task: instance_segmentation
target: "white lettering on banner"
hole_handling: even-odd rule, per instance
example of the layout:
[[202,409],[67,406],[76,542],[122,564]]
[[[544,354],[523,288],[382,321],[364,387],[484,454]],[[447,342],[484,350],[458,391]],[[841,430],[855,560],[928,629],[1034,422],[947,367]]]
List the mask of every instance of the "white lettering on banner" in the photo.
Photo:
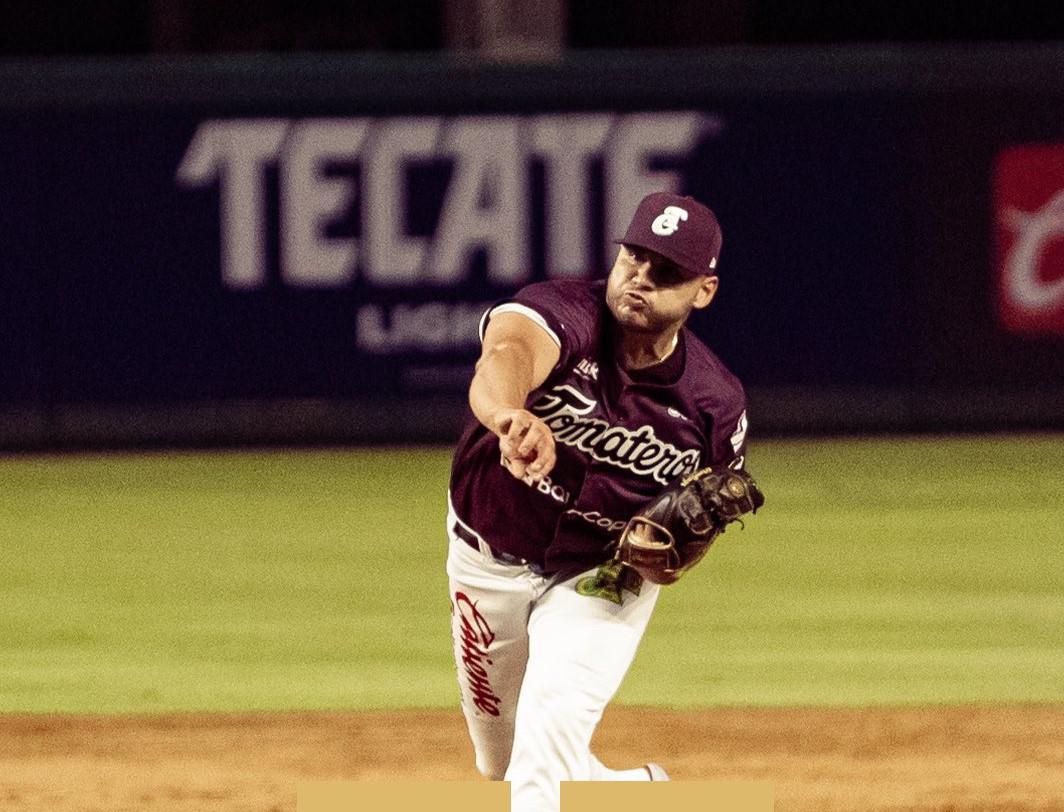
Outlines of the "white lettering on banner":
[[1064,189],[1055,195],[1039,210],[1029,213],[1013,209],[1005,210],[1006,225],[1015,231],[1016,237],[1012,247],[1005,259],[1004,283],[1007,294],[1018,306],[1034,311],[1053,310],[1064,305],[1064,276],[1051,282],[1040,278],[1041,255],[1053,239],[1064,238]]
[[276,161],[290,122],[274,119],[210,121],[200,125],[177,170],[178,184],[197,188],[218,181],[220,202],[221,269],[223,282],[233,289],[255,289],[265,285],[265,197],[262,177],[266,166]]
[[379,355],[412,351],[436,352],[450,350],[467,350],[479,347],[478,322],[490,303],[456,303],[430,302],[422,304],[401,303],[391,307],[375,304],[361,306],[356,313],[357,345],[361,351]]
[[[277,166],[280,201],[280,272],[282,283],[302,287],[337,288],[351,284],[357,272],[374,287],[448,286],[467,280],[475,254],[485,254],[487,282],[509,286],[531,281],[531,163],[538,160],[544,166],[546,204],[545,264],[548,277],[581,276],[593,271],[591,246],[593,201],[589,172],[594,161],[603,162],[605,237],[608,241],[622,233],[638,201],[649,191],[680,188],[677,171],[650,168],[660,160],[674,166],[687,159],[703,137],[720,129],[717,119],[695,112],[518,116],[219,120],[200,123],[175,174],[179,185],[194,189],[219,184],[221,275],[225,286],[246,291],[266,286],[267,167]],[[448,161],[452,169],[433,235],[414,235],[405,220],[408,205],[421,191],[411,187],[411,169],[422,163]],[[326,229],[348,216],[361,222],[361,236],[329,236]],[[359,179],[326,174],[338,163],[358,165]]]
[[707,129],[717,122],[711,118],[708,122],[700,116],[679,112],[661,114],[645,113],[620,117],[612,131],[610,148],[605,155],[605,185],[608,201],[606,237],[606,257],[616,252],[616,247],[610,244],[615,235],[623,234],[633,211],[647,194],[661,190],[676,191],[679,187],[679,174],[673,171],[651,170],[648,165],[651,158],[665,156],[686,156],[695,148]]
[[430,118],[382,119],[376,123],[368,148],[367,160],[362,168],[362,186],[365,200],[363,225],[364,247],[363,274],[368,281],[381,286],[416,285],[428,251],[428,238],[409,235],[405,230],[405,201],[409,196],[406,167],[414,161],[426,161],[434,156],[442,124],[441,120]]
[[528,259],[522,238],[528,229],[525,191],[528,186],[520,148],[519,120],[511,117],[487,117],[482,119],[459,118],[444,130],[444,150],[455,157],[454,169],[437,234],[435,248],[426,276],[432,281],[445,284],[459,282],[465,274],[470,256],[478,248],[487,249],[494,282],[517,283],[527,274]]
[[326,225],[340,217],[350,206],[355,191],[349,179],[327,177],[324,172],[330,164],[357,159],[369,125],[368,121],[356,119],[303,120],[293,126],[285,146],[285,160],[281,163],[282,278],[290,284],[299,287],[336,287],[349,281],[354,275],[357,248],[354,239],[330,239],[325,236]]
[[591,245],[587,237],[592,231],[589,181],[591,160],[602,153],[614,117],[606,115],[574,115],[570,116],[539,116],[531,120],[533,150],[544,159],[546,179],[546,246],[545,257],[546,273],[549,278],[582,277],[593,264]]

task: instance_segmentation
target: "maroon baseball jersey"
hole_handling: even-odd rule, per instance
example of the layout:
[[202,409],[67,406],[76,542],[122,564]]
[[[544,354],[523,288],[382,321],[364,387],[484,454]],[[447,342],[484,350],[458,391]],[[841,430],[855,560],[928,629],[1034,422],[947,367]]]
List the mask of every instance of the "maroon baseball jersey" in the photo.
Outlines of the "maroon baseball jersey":
[[560,347],[560,359],[543,385],[529,394],[525,407],[546,422],[556,441],[557,463],[546,479],[536,483],[517,480],[502,466],[498,437],[473,418],[458,443],[452,466],[449,495],[458,520],[497,551],[524,559],[551,573],[570,573],[597,566],[612,554],[610,547],[632,514],[671,481],[704,465],[732,463],[744,455],[746,422],[744,390],[738,380],[690,330],[682,328],[676,348],[665,361],[642,370],[626,371],[616,359],[618,328],[605,302],[605,282],[567,281],[533,283],[487,313],[481,329],[495,313],[514,311],[524,314],[545,329]]

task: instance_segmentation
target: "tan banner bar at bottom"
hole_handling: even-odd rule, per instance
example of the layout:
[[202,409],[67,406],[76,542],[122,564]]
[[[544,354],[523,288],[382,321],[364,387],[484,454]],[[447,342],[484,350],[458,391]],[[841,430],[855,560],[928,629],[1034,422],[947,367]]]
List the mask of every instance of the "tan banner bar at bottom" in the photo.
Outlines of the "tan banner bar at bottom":
[[[674,812],[774,812],[774,786],[768,781],[719,781],[707,781],[644,783],[622,782],[564,782],[561,786],[561,812],[647,812],[648,804]],[[365,810],[431,809],[435,812],[509,812],[509,784],[504,782],[470,781],[398,781],[366,782],[338,781],[300,783],[297,788],[297,812],[361,812]]]
[[682,781],[637,783],[621,782],[563,782],[561,786],[561,812],[645,812],[649,809],[663,809],[669,812],[774,812],[774,785],[768,781],[728,780]]

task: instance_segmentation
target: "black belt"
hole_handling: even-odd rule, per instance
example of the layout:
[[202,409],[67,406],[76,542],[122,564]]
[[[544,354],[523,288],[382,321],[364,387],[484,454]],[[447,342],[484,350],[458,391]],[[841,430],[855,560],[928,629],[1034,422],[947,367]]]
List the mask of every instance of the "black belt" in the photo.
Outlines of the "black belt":
[[[542,568],[531,562],[508,553],[498,551],[483,541],[484,546],[494,559],[500,563],[513,566],[527,566],[534,572],[542,574]],[[459,522],[454,522],[453,531],[455,535],[475,550],[481,551],[481,541],[478,537]]]

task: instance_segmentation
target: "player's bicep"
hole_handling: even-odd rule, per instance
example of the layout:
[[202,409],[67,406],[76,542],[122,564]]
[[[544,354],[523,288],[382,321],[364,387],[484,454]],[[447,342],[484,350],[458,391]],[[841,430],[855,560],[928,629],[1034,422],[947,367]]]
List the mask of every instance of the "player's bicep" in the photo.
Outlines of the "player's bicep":
[[484,329],[481,361],[495,357],[510,357],[523,364],[527,363],[531,375],[530,387],[534,388],[543,383],[560,360],[561,354],[560,343],[554,333],[522,312],[511,311],[493,314]]

